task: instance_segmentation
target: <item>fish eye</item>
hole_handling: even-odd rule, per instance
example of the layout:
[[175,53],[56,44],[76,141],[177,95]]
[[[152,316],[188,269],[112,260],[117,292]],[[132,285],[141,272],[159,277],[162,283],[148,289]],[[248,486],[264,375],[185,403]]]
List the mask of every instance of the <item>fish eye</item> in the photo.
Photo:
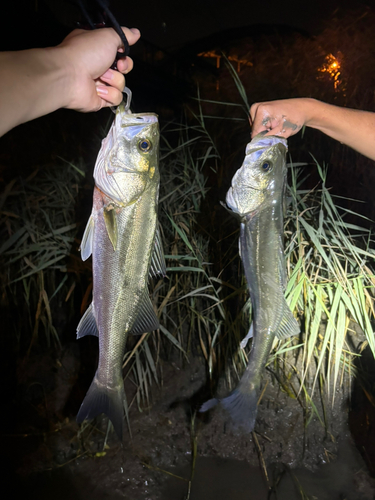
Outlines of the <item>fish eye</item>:
[[152,144],[150,140],[142,138],[138,143],[138,147],[141,152],[145,153],[149,152],[152,147]]
[[261,167],[263,171],[264,172],[266,173],[272,170],[272,163],[268,161],[264,161],[266,162],[263,162]]

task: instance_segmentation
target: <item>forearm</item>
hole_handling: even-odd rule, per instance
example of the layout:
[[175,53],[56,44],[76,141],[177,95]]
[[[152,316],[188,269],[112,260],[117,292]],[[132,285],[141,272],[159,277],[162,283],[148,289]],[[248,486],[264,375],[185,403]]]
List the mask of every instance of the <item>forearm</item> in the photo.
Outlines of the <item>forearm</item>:
[[306,126],[317,129],[340,142],[349,146],[364,155],[375,161],[375,113],[360,110],[338,107],[319,101],[312,99],[305,99],[306,113],[307,118],[305,122]]
[[67,105],[69,101],[69,91],[71,87],[70,83],[73,76],[69,70],[69,65],[64,59],[63,51],[56,47],[55,48],[35,49],[13,52],[0,53],[0,136],[12,128],[22,123],[49,113]]
[[[109,69],[115,59],[117,51],[123,50],[121,39],[111,27],[98,30],[73,30],[58,47],[4,53],[0,53],[0,136],[19,124],[44,115],[63,107],[83,112],[97,111],[106,106],[116,106],[122,101],[125,82],[124,75],[133,69],[133,60],[128,56],[117,61],[117,70]],[[134,44],[140,37],[140,30],[121,27],[130,45]]]
[[252,126],[252,137],[266,130],[268,135],[275,135],[287,138],[299,132],[304,125],[318,130],[346,145],[351,147],[371,159],[375,160],[375,113],[335,106],[310,98],[294,98],[260,103],[255,103],[251,106],[250,115]]

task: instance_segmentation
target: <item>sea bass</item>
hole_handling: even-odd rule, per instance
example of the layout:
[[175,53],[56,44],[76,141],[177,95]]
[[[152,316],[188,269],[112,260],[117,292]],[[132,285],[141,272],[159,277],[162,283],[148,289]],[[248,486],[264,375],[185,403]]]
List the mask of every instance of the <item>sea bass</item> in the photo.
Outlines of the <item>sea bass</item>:
[[299,334],[299,326],[284,298],[284,292],[286,284],[286,270],[283,241],[283,213],[287,173],[286,160],[287,143],[285,139],[274,136],[259,134],[247,145],[245,158],[241,167],[235,174],[226,197],[227,206],[241,219],[240,229],[239,250],[252,302],[253,320],[249,334],[253,333],[253,342],[247,367],[236,389],[227,398],[209,400],[202,406],[200,411],[206,411],[220,402],[229,414],[234,426],[251,433],[255,424],[262,374],[274,341],[275,336],[280,339]]
[[158,154],[159,144],[159,131],[157,115],[151,113],[141,114],[127,113],[123,104],[117,108],[115,119],[107,136],[103,141],[94,170],[95,183],[92,212],[83,237],[81,248],[81,256],[84,261],[92,254],[93,266],[93,300],[77,327],[77,338],[90,334],[99,336],[99,361],[97,371],[77,416],[78,423],[104,412],[110,419],[121,440],[124,422],[125,398],[122,373],[122,363],[128,334],[140,334],[158,329],[159,323],[149,298],[148,285],[148,276],[165,275],[165,263],[157,223],[157,212],[159,185]]

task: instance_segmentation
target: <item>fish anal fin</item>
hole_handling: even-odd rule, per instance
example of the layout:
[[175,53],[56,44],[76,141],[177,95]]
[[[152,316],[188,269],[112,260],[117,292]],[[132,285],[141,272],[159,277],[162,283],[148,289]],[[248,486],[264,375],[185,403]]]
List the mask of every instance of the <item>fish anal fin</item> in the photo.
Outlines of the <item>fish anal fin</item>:
[[87,335],[93,335],[98,337],[99,333],[95,317],[94,310],[94,306],[92,302],[87,310],[86,310],[79,323],[77,327],[77,339],[81,338]]
[[151,301],[146,290],[140,305],[139,311],[135,321],[130,331],[131,335],[140,335],[144,333],[153,331],[159,328],[159,322],[154,311]]
[[252,322],[250,326],[249,330],[247,334],[242,340],[240,344],[241,349],[244,349],[251,337],[252,339],[254,335],[254,323]]
[[94,233],[94,220],[92,215],[91,215],[87,223],[82,239],[80,247],[81,255],[82,260],[84,261],[88,259],[92,253]]
[[110,240],[115,251],[116,251],[118,238],[118,231],[116,211],[114,207],[111,204],[104,207],[103,212],[104,219],[107,231],[108,236]]
[[279,340],[285,339],[294,336],[299,335],[300,331],[299,325],[297,321],[293,315],[285,299],[284,299],[283,303],[282,318],[275,332],[275,334]]
[[154,242],[153,254],[152,255],[150,267],[149,274],[151,278],[159,276],[164,277],[166,276],[166,266],[161,238],[160,232],[158,228],[156,228]]

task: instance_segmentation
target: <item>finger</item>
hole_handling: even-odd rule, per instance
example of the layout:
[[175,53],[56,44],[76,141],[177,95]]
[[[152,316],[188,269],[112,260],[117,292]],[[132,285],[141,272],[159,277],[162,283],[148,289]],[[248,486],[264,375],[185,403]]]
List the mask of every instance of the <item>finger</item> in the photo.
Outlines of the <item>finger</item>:
[[123,59],[119,59],[117,62],[117,68],[121,73],[126,74],[130,72],[133,68],[134,63],[133,62],[132,58],[128,57],[127,57]]
[[267,132],[271,132],[269,128],[262,126],[255,127],[255,124],[252,129],[251,138],[253,138],[262,132],[267,131]]
[[272,122],[270,117],[266,118],[263,118],[256,114],[253,124],[251,137],[253,138],[254,137],[262,132],[266,131],[268,132],[273,129],[272,125]]
[[122,92],[125,86],[125,79],[122,73],[119,73],[121,72],[110,69],[108,69],[104,74],[99,77],[101,81],[106,83]]
[[122,102],[123,96],[122,92],[115,88],[98,84],[96,88],[96,92],[103,102],[101,107],[117,106]]
[[264,131],[267,131],[267,135],[272,135],[276,131],[284,136],[285,131],[284,122],[281,116],[277,115],[276,116],[272,116],[265,111],[261,116],[258,112],[255,120],[253,130],[254,136]]
[[279,125],[271,129],[265,136],[276,136],[285,138],[289,138],[292,134],[293,136],[293,131],[289,128],[284,128],[282,124]]
[[250,108],[249,112],[251,119],[252,122],[254,123],[258,108],[260,104],[258,103],[254,103]]
[[[135,44],[141,36],[140,31],[136,28],[132,28],[130,29],[125,27],[121,27],[128,42],[130,46],[131,45]],[[123,46],[122,42],[120,42],[118,48],[119,46],[119,48]]]
[[254,103],[250,109],[250,118],[252,125],[252,132],[251,136],[252,138],[264,131],[268,131],[276,124],[272,124],[273,120],[269,113],[262,103]]

